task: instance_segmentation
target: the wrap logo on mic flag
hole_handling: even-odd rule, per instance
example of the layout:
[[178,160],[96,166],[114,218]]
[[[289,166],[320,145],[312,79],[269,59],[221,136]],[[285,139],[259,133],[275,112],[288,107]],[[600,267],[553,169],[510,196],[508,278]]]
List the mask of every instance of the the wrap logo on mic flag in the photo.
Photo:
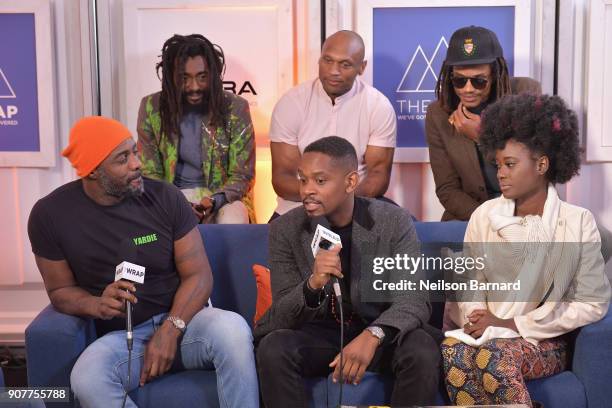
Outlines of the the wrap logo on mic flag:
[[122,279],[142,284],[144,283],[145,273],[145,267],[125,261],[116,266],[115,282]]
[[329,229],[325,227],[320,224],[318,224],[316,228],[314,236],[311,245],[312,253],[315,258],[320,248],[320,243],[323,239],[329,241],[333,246],[338,245],[341,247],[342,245],[340,236]]

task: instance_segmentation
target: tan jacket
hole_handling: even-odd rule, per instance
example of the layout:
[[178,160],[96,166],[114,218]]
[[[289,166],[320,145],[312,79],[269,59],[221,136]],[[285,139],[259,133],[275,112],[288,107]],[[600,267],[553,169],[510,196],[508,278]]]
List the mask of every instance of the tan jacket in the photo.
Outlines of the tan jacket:
[[[481,204],[488,199],[485,183],[475,146],[473,141],[457,132],[453,126],[448,122],[449,113],[443,110],[437,100],[428,107],[426,118],[426,135],[429,148],[430,161],[436,186],[436,193],[445,210],[441,220],[460,220],[467,221],[474,210]],[[527,78],[511,78],[511,85],[512,93],[517,94],[525,92],[536,93],[541,93],[541,87],[537,81]]]

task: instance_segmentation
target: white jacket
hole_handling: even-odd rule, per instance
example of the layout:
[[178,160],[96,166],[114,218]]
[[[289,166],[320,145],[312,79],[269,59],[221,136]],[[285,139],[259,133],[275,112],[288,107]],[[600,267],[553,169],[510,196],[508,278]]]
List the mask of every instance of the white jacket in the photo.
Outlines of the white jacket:
[[[540,302],[535,296],[529,301],[499,302],[458,302],[454,311],[451,304],[451,319],[461,328],[466,322],[465,317],[476,309],[488,309],[496,316],[503,319],[513,318],[519,333],[503,328],[489,327],[480,339],[474,340],[460,329],[448,332],[447,336],[457,338],[469,344],[478,345],[492,338],[509,338],[521,336],[535,345],[540,340],[560,336],[577,328],[599,320],[606,314],[612,292],[609,281],[604,272],[604,262],[601,252],[600,236],[593,216],[588,210],[561,201],[554,187],[550,184],[542,217],[538,216],[514,217],[515,201],[501,197],[483,203],[472,215],[467,227],[464,242],[473,243],[533,242],[534,236],[538,242],[577,243],[566,247],[554,245],[561,261],[539,271],[542,287],[548,288],[554,279],[553,292],[546,302],[539,307]],[[557,256],[548,254],[546,262]],[[479,278],[486,281],[486,271]],[[492,267],[499,269],[504,266],[497,264]]]

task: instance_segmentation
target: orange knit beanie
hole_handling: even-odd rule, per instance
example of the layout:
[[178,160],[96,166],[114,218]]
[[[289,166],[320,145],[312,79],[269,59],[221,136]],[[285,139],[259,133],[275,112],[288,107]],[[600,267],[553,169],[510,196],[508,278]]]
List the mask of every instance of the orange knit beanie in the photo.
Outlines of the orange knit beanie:
[[98,116],[83,117],[75,124],[71,130],[69,140],[69,145],[62,151],[62,155],[68,158],[72,165],[76,169],[78,177],[84,177],[88,175],[120,144],[132,135],[130,131],[122,124],[114,119]]

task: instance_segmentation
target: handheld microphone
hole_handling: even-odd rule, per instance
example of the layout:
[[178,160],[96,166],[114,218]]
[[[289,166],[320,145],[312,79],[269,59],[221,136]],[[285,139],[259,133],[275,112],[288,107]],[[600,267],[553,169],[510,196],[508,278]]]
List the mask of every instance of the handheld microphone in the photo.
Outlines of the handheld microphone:
[[[320,248],[328,250],[338,245],[342,248],[342,244],[340,236],[329,229],[329,221],[324,217],[319,217],[316,219],[317,225],[311,246],[314,258],[316,256]],[[341,289],[339,283],[337,276],[332,276],[332,286],[338,303],[338,307],[340,315],[340,378],[339,401],[338,407],[342,406],[343,390],[343,383],[344,381],[342,373],[344,360],[343,356],[344,342],[344,319]]]
[[[318,220],[318,224],[311,244],[312,253],[315,258],[320,248],[328,250],[337,245],[342,246],[341,240],[340,236],[329,229],[329,223],[325,217],[319,217],[322,219]],[[335,294],[338,299],[342,296],[337,276],[332,276],[332,286]]]
[[[329,221],[324,217],[320,217],[316,219],[317,225],[311,244],[312,253],[315,258],[320,248],[328,250],[337,245],[342,246],[342,244],[340,236],[329,229]],[[332,287],[337,298],[342,296],[339,283],[337,277],[333,276],[332,279]]]
[[[115,276],[115,281],[122,279],[128,281],[143,284],[145,276],[145,267],[127,261],[123,261],[116,267]],[[124,394],[121,407],[124,408],[126,404],[128,393],[128,387],[130,383],[133,339],[132,305],[128,300],[126,300],[126,336],[128,352],[128,360],[127,377],[124,389]],[[128,254],[133,255],[119,258],[120,259],[131,259],[136,258],[135,254],[136,250],[131,245],[122,243],[122,248],[128,248]]]
[[[121,279],[141,284],[144,283],[145,271],[145,267],[125,261],[117,265],[115,275],[115,282]],[[126,300],[126,335],[128,350],[132,351],[133,339],[132,307],[131,302]]]
[[[342,295],[338,278],[335,276],[331,276],[332,282],[332,287],[335,295],[339,302],[341,302]],[[329,250],[336,246],[329,241],[328,240],[323,238],[320,242],[318,246],[320,248],[325,250]]]

